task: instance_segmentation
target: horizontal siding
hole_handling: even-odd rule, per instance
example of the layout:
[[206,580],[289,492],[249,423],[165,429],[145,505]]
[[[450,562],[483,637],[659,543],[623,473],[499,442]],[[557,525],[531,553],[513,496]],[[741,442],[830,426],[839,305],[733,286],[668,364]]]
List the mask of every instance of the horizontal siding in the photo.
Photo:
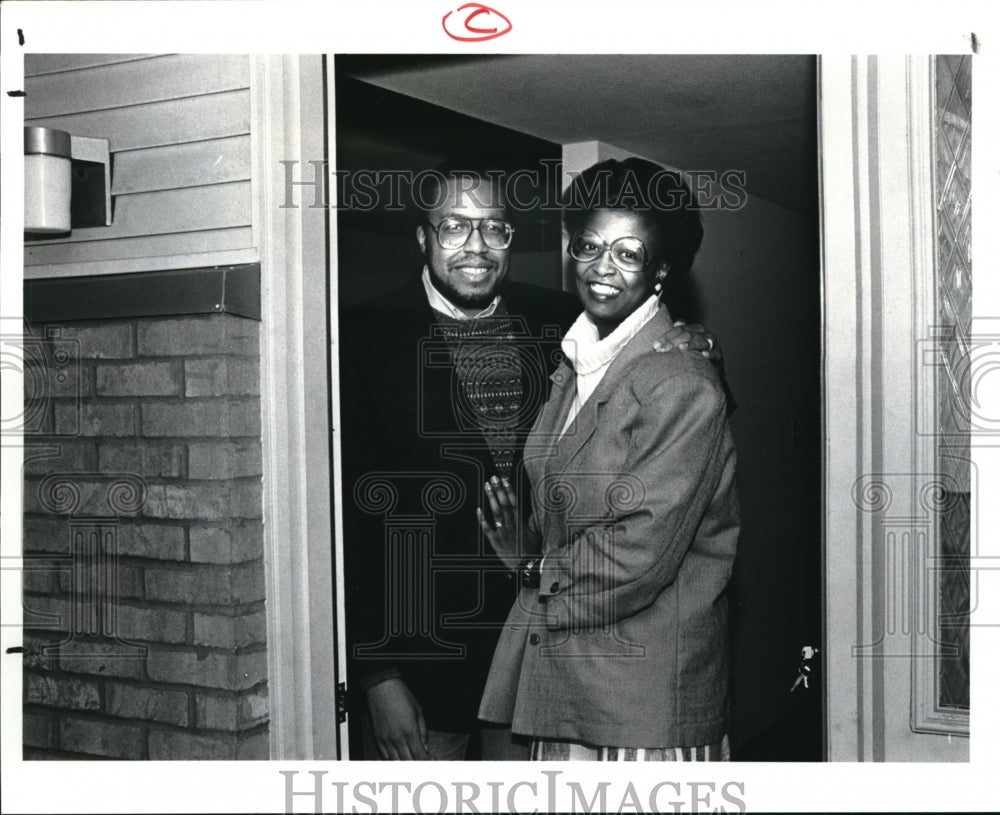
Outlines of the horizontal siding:
[[250,137],[247,135],[116,153],[112,194],[117,195],[246,180],[250,180]]
[[162,269],[172,255],[182,263],[211,255],[226,263],[226,252],[242,258],[254,254],[252,220],[249,57],[245,55],[69,55],[34,55],[26,64],[26,124],[54,127],[76,135],[108,138],[112,155],[113,225],[74,230],[70,236],[52,241],[33,241],[25,245],[25,266],[76,275],[72,267],[98,268],[104,260],[112,270],[135,268],[137,260],[147,257]]
[[146,60],[78,69],[70,74],[64,73],[40,75],[25,79],[26,111],[33,117],[49,117],[81,112],[125,107],[249,87],[249,58],[245,55],[170,55]]
[[24,267],[24,279],[43,279],[53,277],[89,276],[128,273],[140,273],[167,270],[179,270],[221,266],[229,266],[260,262],[260,255],[257,249],[246,249],[187,254],[172,253],[164,256],[147,256],[110,261],[104,260],[93,262],[75,262],[67,264],[36,265]]
[[139,54],[25,54],[24,61],[24,72],[25,78],[73,70],[81,68],[115,64],[153,58],[161,55]]
[[54,117],[29,117],[26,112],[25,124],[50,127],[65,130],[75,135],[108,138],[112,152],[153,147],[246,134],[250,133],[250,97],[248,89],[149,104],[134,108],[124,108]]
[[63,243],[25,244],[26,263],[33,265],[43,265],[164,256],[173,252],[184,255],[245,249],[252,246],[252,236],[250,227],[236,227],[227,229],[207,230],[177,234],[123,238],[112,241],[90,241],[79,243]]
[[114,200],[113,222],[111,226],[75,229],[70,237],[59,239],[60,244],[87,241],[108,241],[119,238],[235,227],[248,224],[251,202],[250,181],[203,186],[116,196]]

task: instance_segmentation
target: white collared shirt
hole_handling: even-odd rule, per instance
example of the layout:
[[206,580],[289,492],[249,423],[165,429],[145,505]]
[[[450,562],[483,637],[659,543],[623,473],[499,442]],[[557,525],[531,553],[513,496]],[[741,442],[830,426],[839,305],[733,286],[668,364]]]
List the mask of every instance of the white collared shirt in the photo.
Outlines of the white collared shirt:
[[477,314],[470,316],[454,305],[437,290],[431,282],[429,269],[425,264],[422,274],[422,280],[429,304],[431,308],[458,320],[465,320],[482,318],[492,316],[498,305],[500,298],[498,294],[489,305]]
[[659,297],[654,293],[624,320],[604,340],[600,339],[597,327],[584,310],[564,336],[561,348],[576,372],[576,393],[560,435],[564,434],[578,414],[582,406],[598,386],[613,361],[625,346],[656,314],[660,306]]

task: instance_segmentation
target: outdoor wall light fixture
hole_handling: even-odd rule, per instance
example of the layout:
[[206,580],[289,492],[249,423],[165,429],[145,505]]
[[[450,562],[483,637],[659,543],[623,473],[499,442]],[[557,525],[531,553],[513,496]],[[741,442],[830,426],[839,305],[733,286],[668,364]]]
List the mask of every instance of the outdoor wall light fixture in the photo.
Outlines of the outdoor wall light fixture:
[[27,239],[42,239],[66,234],[75,228],[110,226],[112,222],[110,152],[108,139],[74,136],[64,131],[46,127],[24,126],[24,230]]

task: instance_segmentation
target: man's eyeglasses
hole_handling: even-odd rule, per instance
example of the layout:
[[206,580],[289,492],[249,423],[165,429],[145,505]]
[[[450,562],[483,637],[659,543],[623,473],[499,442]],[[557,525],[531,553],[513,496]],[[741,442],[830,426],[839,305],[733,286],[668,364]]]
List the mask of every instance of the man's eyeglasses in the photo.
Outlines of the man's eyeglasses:
[[505,249],[510,246],[514,229],[509,223],[501,219],[490,218],[474,219],[455,216],[445,218],[437,225],[427,222],[428,226],[435,231],[439,245],[445,249],[458,249],[466,245],[474,229],[478,231],[485,245],[492,249]]
[[591,262],[601,257],[606,251],[610,251],[611,261],[622,271],[635,273],[645,270],[649,264],[646,247],[639,238],[629,236],[621,237],[609,244],[598,233],[585,229],[575,233],[570,240],[568,250],[571,257],[580,262]]

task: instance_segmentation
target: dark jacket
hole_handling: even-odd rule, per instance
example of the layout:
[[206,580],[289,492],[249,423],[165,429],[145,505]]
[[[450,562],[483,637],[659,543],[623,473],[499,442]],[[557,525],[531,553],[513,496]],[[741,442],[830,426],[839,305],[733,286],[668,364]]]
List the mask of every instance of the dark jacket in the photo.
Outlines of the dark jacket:
[[[346,596],[349,684],[354,703],[363,703],[364,690],[373,680],[400,674],[422,706],[430,729],[462,731],[473,727],[497,638],[515,595],[514,581],[481,534],[474,510],[483,503],[483,484],[495,471],[486,443],[458,386],[445,341],[435,335],[435,324],[419,275],[402,290],[341,315],[339,355],[341,392]],[[520,415],[521,443],[548,395],[549,377],[560,359],[559,340],[581,309],[575,296],[510,282],[500,291],[510,315],[522,318],[519,336],[524,404]],[[519,451],[513,473],[521,473]]]

